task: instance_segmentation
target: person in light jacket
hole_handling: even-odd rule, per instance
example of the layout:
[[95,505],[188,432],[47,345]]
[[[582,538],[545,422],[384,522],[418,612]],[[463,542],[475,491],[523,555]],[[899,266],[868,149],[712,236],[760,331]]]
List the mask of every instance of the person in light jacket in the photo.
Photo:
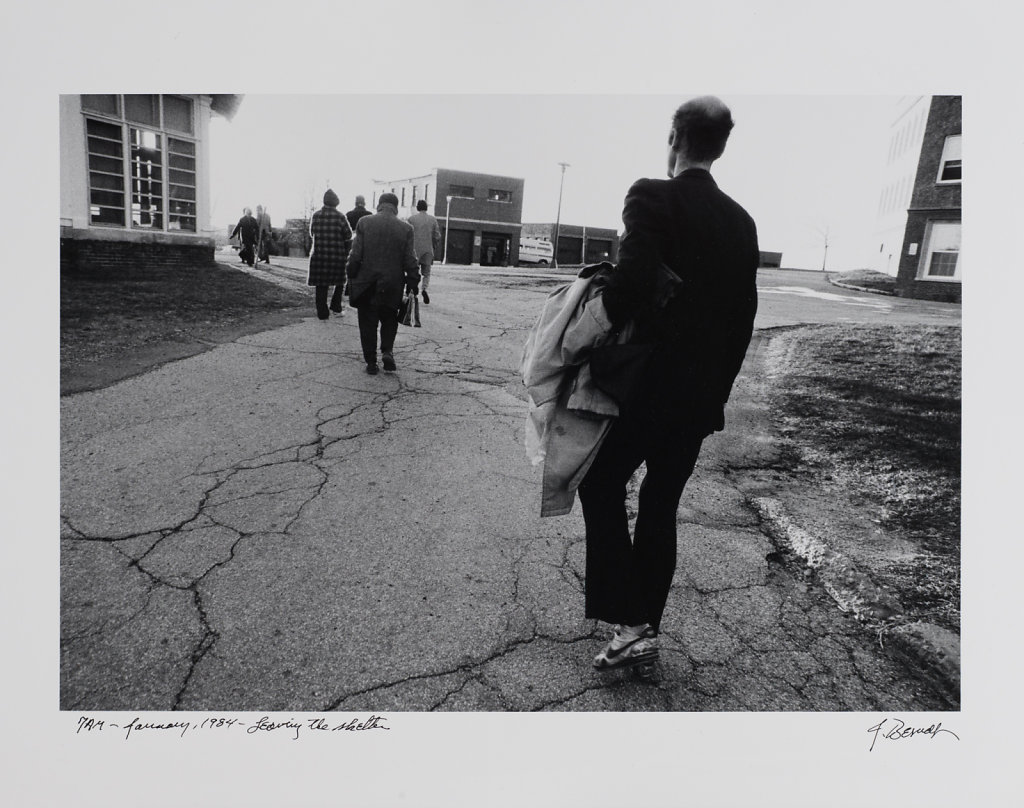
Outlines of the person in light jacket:
[[[310,233],[313,243],[309,261],[308,285],[315,287],[315,303],[318,319],[323,320],[329,319],[331,310],[343,315],[343,293],[346,281],[346,266],[352,244],[352,231],[345,216],[338,210],[339,198],[333,190],[328,189],[323,196],[324,207],[312,214],[310,225]],[[327,300],[329,289],[333,285],[334,291],[329,308]]]
[[414,294],[418,293],[419,275],[418,264],[414,251],[414,233],[411,224],[398,218],[398,199],[393,193],[383,193],[378,203],[377,213],[358,219],[354,242],[347,266],[349,281],[348,292],[351,304],[357,309],[361,344],[367,374],[378,374],[377,354],[378,336],[384,370],[393,371],[397,369],[393,353],[398,327],[398,312],[405,290]]
[[417,213],[410,216],[408,220],[413,227],[415,236],[414,247],[419,264],[421,279],[421,291],[424,304],[429,305],[430,301],[428,289],[429,285],[431,268],[436,250],[441,240],[441,234],[437,218],[428,213],[428,203],[422,199],[417,202]]

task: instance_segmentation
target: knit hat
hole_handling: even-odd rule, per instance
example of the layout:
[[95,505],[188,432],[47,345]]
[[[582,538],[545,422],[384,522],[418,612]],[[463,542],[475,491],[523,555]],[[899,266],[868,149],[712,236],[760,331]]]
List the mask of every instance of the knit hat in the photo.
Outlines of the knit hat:
[[329,189],[324,193],[323,201],[326,206],[337,207],[340,202],[338,195],[331,189]]
[[378,211],[382,205],[386,204],[393,205],[396,209],[398,206],[398,198],[395,194],[388,192],[381,195],[378,201]]

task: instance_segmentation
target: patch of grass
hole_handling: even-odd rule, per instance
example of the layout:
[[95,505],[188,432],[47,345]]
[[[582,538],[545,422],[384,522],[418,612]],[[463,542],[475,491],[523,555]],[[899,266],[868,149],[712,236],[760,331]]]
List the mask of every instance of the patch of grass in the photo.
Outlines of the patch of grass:
[[896,289],[896,278],[888,274],[868,269],[858,269],[831,275],[835,280],[865,289],[894,293]]
[[878,506],[881,528],[901,534],[922,549],[915,562],[892,565],[885,573],[897,583],[901,599],[910,611],[959,627],[960,516],[961,494],[961,330],[957,327],[896,326],[828,326],[805,330],[805,336],[797,336],[785,372],[778,381],[775,405],[787,436],[799,450],[805,464],[817,476],[834,480],[851,492]]
[[62,273],[60,283],[60,357],[62,389],[65,381],[95,362],[113,363],[148,352],[159,353],[161,348],[217,341],[252,326],[263,317],[310,306],[312,295],[290,290],[235,269],[217,264],[183,268],[125,268]]

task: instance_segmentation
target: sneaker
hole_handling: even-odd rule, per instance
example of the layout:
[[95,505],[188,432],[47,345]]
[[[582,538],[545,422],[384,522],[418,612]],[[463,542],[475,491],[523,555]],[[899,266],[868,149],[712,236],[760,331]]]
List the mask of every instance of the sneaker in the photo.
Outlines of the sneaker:
[[375,362],[373,363],[368,363],[366,366],[366,372],[370,375],[376,375],[380,372],[378,366]]
[[616,626],[612,638],[593,660],[594,667],[600,669],[612,669],[653,662],[658,658],[658,644],[654,629],[648,624],[637,627]]
[[429,294],[426,289],[422,289],[422,295],[423,303],[429,306],[430,302]]
[[397,368],[395,361],[392,355],[388,353],[384,353],[382,357],[383,367],[385,371],[395,371]]

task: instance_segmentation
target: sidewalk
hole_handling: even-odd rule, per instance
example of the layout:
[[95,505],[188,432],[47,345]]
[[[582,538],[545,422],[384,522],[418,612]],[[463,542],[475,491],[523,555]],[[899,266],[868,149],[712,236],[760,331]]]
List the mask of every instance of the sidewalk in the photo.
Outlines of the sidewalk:
[[522,345],[546,288],[506,296],[461,274],[438,272],[422,329],[401,329],[396,347],[399,373],[368,377],[363,371],[354,316],[302,322],[247,336],[101,390],[64,397],[61,402],[61,708],[78,710],[737,711],[932,710],[950,707],[940,693],[878,648],[878,643],[777,550],[736,464],[771,469],[770,439],[742,427],[760,418],[755,384],[758,352],[752,351],[729,432],[709,439],[680,511],[679,566],[666,617],[658,684],[645,684],[625,672],[597,673],[589,664],[606,630],[582,618],[583,530],[579,509],[566,518],[538,518],[540,471],[529,466],[523,448],[524,399],[516,368]]

